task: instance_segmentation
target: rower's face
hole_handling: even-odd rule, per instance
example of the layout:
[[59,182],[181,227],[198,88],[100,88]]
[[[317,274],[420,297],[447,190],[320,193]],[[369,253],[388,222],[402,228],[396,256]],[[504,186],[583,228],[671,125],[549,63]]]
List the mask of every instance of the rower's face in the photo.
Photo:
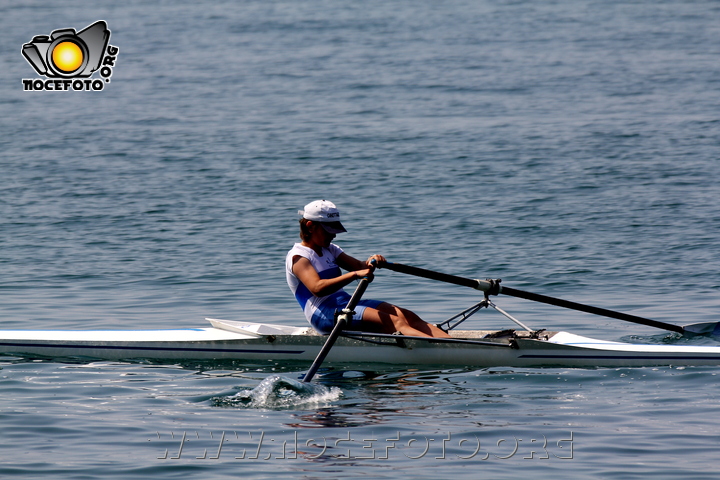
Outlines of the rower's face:
[[321,233],[322,234],[323,242],[322,243],[324,247],[329,247],[329,246],[332,241],[336,236],[335,234],[327,232],[321,225],[318,225],[318,229]]
[[318,223],[314,223],[312,230],[312,236],[315,243],[324,247],[327,248],[335,237],[336,235],[328,232]]

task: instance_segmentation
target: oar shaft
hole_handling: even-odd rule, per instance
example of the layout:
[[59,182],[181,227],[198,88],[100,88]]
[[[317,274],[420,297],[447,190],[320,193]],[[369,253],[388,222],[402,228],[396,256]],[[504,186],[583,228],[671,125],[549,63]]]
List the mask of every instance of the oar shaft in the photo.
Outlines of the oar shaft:
[[616,319],[681,333],[685,333],[685,329],[681,326],[653,320],[624,313],[565,300],[506,287],[500,287],[500,293],[516,297],[552,305]]
[[460,277],[402,264],[386,262],[380,267],[398,272],[458,285],[480,290],[494,296],[500,293],[520,298],[599,315],[680,333],[686,333],[685,329],[681,326],[657,321],[623,313],[542,295],[506,287],[499,286],[497,283]]
[[481,282],[477,280],[465,278],[447,274],[407,265],[395,263],[386,262],[381,264],[381,268],[384,268],[398,272],[444,282],[481,290]]
[[[348,321],[352,314],[350,313],[344,313],[338,316],[337,321],[321,350],[313,363],[304,376],[301,382],[310,382],[322,364],[341,332],[346,326]],[[360,281],[356,289],[350,299],[345,310],[352,312],[357,305],[368,286],[370,281],[367,277],[363,277]]]

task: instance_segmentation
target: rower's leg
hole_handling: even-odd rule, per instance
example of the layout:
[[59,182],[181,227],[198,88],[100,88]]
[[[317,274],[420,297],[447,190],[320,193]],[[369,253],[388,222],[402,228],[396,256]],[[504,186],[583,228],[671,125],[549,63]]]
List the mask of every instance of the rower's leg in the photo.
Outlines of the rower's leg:
[[451,336],[446,332],[434,325],[424,321],[418,315],[411,311],[403,308],[392,305],[389,305],[399,312],[399,316],[402,316],[407,319],[409,325],[414,328],[428,334],[433,337],[450,338]]
[[366,308],[363,317],[363,321],[373,324],[381,328],[384,333],[393,333],[397,330],[404,335],[410,336],[439,337],[449,337],[448,334],[436,327],[425,322],[412,312],[387,303],[381,303],[377,309],[371,308]]
[[363,323],[372,325],[383,333],[390,333],[398,332],[408,336],[430,336],[430,335],[411,327],[406,320],[386,311],[367,307],[363,314]]

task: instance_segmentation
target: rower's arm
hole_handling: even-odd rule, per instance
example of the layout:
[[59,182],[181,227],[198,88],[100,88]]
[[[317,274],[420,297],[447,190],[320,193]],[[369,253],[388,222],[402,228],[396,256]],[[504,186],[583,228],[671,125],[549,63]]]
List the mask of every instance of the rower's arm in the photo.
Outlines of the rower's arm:
[[364,270],[371,266],[371,261],[375,260],[377,264],[381,264],[387,261],[382,255],[373,255],[363,262],[343,252],[337,257],[336,262],[343,270],[354,271]]
[[295,275],[308,289],[315,296],[322,297],[333,293],[357,279],[361,278],[366,275],[370,269],[366,268],[348,272],[338,277],[327,279],[321,279],[319,275],[308,259],[298,255],[293,257],[293,263],[292,270]]

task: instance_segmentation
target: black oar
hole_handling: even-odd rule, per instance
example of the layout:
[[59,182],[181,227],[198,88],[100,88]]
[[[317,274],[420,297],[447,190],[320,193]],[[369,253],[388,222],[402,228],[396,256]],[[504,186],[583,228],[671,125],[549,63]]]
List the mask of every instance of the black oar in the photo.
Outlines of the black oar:
[[380,265],[380,267],[398,272],[463,286],[483,291],[490,295],[504,294],[516,297],[593,314],[640,324],[684,334],[700,334],[713,333],[718,326],[717,322],[702,323],[683,326],[676,325],[605,309],[515,289],[501,286],[498,281],[486,281],[459,277],[416,267],[395,263],[387,262]]
[[[360,281],[355,291],[351,297],[346,307],[338,317],[335,325],[324,345],[311,366],[302,380],[302,382],[310,382],[330,351],[337,338],[348,323],[351,321],[354,309],[360,300],[370,282],[369,278],[365,276]],[[373,259],[373,266],[375,262]]]

